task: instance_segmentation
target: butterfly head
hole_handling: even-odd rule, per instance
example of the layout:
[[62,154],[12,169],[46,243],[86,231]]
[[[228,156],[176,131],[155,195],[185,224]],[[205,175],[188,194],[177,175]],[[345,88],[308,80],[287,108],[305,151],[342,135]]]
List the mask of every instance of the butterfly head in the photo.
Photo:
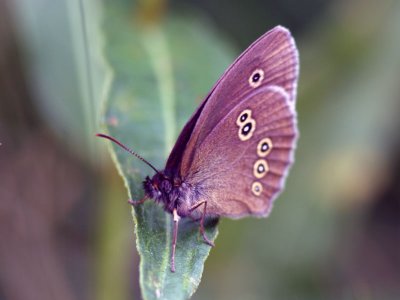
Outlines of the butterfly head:
[[178,208],[185,216],[187,210],[183,208],[179,209],[179,206],[182,206],[183,200],[187,198],[186,196],[190,194],[190,187],[181,180],[179,176],[172,175],[171,172],[161,171],[157,170],[155,167],[142,157],[116,139],[108,135],[99,133],[96,136],[108,139],[135,156],[144,162],[153,169],[157,173],[151,178],[147,176],[143,184],[146,199],[152,198],[157,202],[163,204],[166,211],[172,213],[174,209]]
[[181,192],[181,184],[179,180],[170,178],[166,176],[163,172],[160,172],[155,174],[152,178],[147,177],[143,183],[143,185],[146,196],[155,200],[156,202],[164,204],[165,209],[170,212],[177,207]]

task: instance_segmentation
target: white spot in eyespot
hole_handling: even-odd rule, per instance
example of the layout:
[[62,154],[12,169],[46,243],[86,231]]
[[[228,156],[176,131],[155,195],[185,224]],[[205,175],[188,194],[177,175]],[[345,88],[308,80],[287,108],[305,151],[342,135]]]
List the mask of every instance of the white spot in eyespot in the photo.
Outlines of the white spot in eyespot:
[[252,125],[251,123],[247,123],[242,129],[242,134],[246,135],[249,131],[250,133],[251,127],[252,129]]

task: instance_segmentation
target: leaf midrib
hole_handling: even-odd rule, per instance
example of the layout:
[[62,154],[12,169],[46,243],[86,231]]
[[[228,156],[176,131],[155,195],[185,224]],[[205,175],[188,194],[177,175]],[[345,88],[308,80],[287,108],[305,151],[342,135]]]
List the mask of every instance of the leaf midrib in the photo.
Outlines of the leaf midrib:
[[[157,80],[157,85],[158,89],[162,115],[162,122],[164,126],[164,156],[167,157],[173,145],[176,131],[175,119],[175,96],[172,66],[172,62],[165,35],[160,28],[152,28],[146,30],[141,36],[141,40],[148,55]],[[164,284],[169,266],[170,249],[171,239],[171,231],[169,230],[172,226],[170,217],[166,216],[165,220],[166,236],[165,254],[162,261],[162,287]],[[141,264],[141,270],[144,266],[143,262]],[[140,274],[144,274],[143,269]]]

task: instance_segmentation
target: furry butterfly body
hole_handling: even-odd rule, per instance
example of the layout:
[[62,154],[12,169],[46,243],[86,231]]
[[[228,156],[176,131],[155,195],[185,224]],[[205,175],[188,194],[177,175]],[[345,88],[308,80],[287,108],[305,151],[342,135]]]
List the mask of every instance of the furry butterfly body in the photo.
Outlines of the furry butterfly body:
[[288,170],[293,162],[293,157],[297,136],[295,103],[299,63],[297,49],[289,31],[279,25],[265,34],[255,42],[228,68],[184,127],[168,159],[164,171],[159,171],[146,161],[113,138],[103,134],[97,135],[112,140],[144,161],[157,172],[153,177],[147,177],[143,183],[145,195],[142,200],[130,203],[136,205],[150,199],[162,204],[165,210],[173,215],[174,227],[171,262],[171,270],[175,271],[174,259],[179,219],[183,217],[189,217],[200,220],[200,230],[206,243],[213,245],[204,232],[204,221],[206,217],[223,217],[238,218],[246,216],[267,216],[271,209],[273,201],[282,190]]

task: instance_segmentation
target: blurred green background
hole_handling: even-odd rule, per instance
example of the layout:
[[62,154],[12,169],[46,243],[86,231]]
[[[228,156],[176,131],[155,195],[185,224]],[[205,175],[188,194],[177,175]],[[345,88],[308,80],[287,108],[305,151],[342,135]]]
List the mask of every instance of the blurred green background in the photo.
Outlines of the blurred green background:
[[[201,284],[193,299],[400,299],[400,112],[400,2],[395,0],[303,1],[243,1],[181,0],[169,1],[121,1],[131,9],[133,22],[141,16],[153,23],[162,19],[179,20],[198,30],[199,40],[214,40],[217,45],[204,45],[204,58],[196,52],[196,59],[207,61],[207,47],[223,49],[220,69],[212,75],[205,69],[202,85],[210,87],[230,62],[254,40],[279,23],[291,29],[299,48],[301,61],[298,103],[300,137],[295,163],[287,182],[287,188],[277,201],[269,219],[222,220],[216,245],[206,263]],[[112,73],[103,52],[114,43],[112,31],[104,20],[119,20],[111,1],[45,0],[0,0],[0,157],[0,299],[140,299],[138,280],[138,258],[134,243],[132,220],[123,183],[105,150],[92,134],[99,129],[102,104]],[[193,102],[193,108],[209,90],[205,89]]]

